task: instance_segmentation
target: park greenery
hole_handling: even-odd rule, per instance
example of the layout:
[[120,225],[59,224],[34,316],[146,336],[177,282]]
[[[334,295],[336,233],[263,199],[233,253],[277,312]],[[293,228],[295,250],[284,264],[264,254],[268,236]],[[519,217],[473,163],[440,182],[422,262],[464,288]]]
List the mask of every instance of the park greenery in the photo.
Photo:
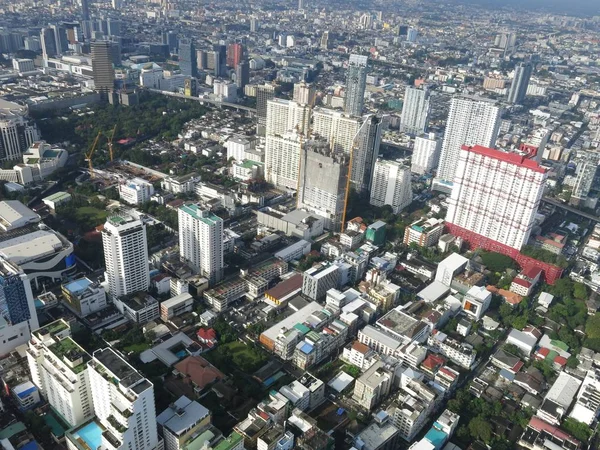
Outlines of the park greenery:
[[503,273],[508,269],[514,269],[517,267],[516,263],[513,259],[508,256],[495,252],[481,251],[479,255],[487,269],[493,272]]
[[547,263],[555,265],[562,268],[565,268],[569,265],[565,257],[561,255],[557,255],[547,250],[530,245],[526,245],[521,249],[521,253],[525,255]]

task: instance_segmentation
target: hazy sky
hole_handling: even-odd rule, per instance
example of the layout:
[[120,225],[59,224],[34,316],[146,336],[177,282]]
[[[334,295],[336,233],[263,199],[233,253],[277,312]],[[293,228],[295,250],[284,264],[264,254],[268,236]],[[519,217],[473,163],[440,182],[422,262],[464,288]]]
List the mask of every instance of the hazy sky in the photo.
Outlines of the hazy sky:
[[521,7],[529,9],[539,9],[543,11],[551,10],[555,12],[577,15],[600,15],[600,0],[458,0],[462,2],[472,3],[489,6],[495,6],[499,7],[506,6],[511,6]]

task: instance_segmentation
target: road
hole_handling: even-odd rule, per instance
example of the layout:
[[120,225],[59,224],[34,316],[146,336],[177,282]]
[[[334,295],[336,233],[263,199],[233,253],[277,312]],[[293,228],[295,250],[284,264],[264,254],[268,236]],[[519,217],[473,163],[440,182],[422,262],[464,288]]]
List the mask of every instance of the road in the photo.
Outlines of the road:
[[589,219],[595,222],[600,223],[600,217],[587,213],[555,199],[548,197],[542,197],[542,201],[553,205],[565,210],[581,216],[585,218]]
[[256,114],[257,110],[253,108],[237,104],[236,103],[222,102],[214,100],[196,97],[191,96],[187,96],[183,94],[142,87],[139,87],[139,89],[148,91],[156,93],[163,95],[185,99],[190,100],[194,100],[198,101],[202,103],[208,103],[217,106],[232,108],[245,111]]

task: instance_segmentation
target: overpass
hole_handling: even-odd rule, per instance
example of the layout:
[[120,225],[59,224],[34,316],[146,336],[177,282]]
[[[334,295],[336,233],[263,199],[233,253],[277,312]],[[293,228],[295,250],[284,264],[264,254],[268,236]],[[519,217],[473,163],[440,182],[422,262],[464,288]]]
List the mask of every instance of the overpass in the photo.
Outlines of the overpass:
[[558,200],[548,197],[542,197],[542,201],[558,207],[565,210],[581,216],[585,218],[589,219],[595,222],[600,223],[600,217],[594,215],[580,210]]
[[250,107],[228,102],[223,102],[215,100],[202,98],[198,97],[188,96],[178,93],[139,86],[140,90],[148,91],[168,96],[175,97],[188,100],[194,100],[198,101],[202,103],[207,103],[212,104],[216,106],[226,107],[244,111],[254,114],[256,114],[256,109]]

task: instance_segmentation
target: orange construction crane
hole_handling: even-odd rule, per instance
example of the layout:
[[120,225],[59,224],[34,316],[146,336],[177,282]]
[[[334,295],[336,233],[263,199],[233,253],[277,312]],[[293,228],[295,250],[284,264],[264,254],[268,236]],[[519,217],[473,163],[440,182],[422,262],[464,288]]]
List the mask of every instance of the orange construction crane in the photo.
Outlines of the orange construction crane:
[[110,159],[110,160],[112,163],[114,158],[113,149],[113,141],[117,127],[117,125],[115,125],[112,131],[112,133],[110,139],[108,140],[108,144]]
[[86,157],[86,161],[88,162],[89,166],[89,170],[90,178],[94,178],[93,166],[92,159],[94,153],[100,137],[101,136],[101,132],[99,132],[95,139],[91,148],[89,152],[85,155]]

